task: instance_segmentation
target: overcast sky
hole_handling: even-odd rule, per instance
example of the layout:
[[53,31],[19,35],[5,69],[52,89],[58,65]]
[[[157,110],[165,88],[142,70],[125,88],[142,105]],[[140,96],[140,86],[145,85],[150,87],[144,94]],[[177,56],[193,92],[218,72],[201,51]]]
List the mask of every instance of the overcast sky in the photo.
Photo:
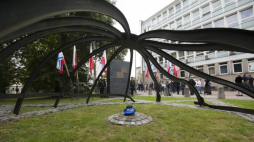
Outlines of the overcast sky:
[[[140,34],[140,27],[139,23],[140,20],[144,21],[145,20],[163,8],[172,2],[173,0],[129,0],[117,0],[116,5],[115,5],[125,16],[129,24],[131,32],[138,35]],[[140,55],[137,54],[136,57],[136,66],[140,66]],[[123,32],[123,29],[120,24],[116,23],[114,26]],[[135,62],[133,62],[132,75],[133,76],[135,76]],[[126,57],[125,56],[125,61],[130,61],[130,56],[129,51]]]

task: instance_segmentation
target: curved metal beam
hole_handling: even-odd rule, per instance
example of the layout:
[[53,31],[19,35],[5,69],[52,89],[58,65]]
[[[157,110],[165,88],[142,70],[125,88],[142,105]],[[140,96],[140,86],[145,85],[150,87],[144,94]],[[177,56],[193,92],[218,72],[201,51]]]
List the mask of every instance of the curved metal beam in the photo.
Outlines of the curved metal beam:
[[128,91],[130,91],[129,85],[130,83],[130,79],[132,67],[133,55],[133,49],[130,49],[130,55],[131,53],[130,59],[130,63],[129,74],[127,83],[127,87],[125,93],[125,95],[126,97],[125,96],[124,101],[125,103],[126,99],[128,93]]
[[117,21],[122,25],[126,33],[127,37],[129,37],[130,29],[127,21],[125,17],[120,10],[116,8],[116,7],[105,0],[54,0],[56,1],[48,0],[42,0],[44,1],[36,0],[28,0],[24,1],[10,0],[2,0],[0,3],[0,38],[6,35],[16,31],[30,25],[47,18],[50,17],[61,14],[73,12],[78,12],[87,11],[99,13],[104,14],[115,19]]
[[[63,50],[64,50],[78,44],[91,41],[108,41],[112,42],[116,40],[113,39],[104,37],[89,37],[91,38],[86,38],[77,40],[69,43],[60,47],[61,48],[56,49],[50,53],[47,57],[43,59],[39,65],[35,68],[33,72],[29,77],[24,86],[21,92],[22,95],[23,93],[25,97],[25,95],[32,82],[41,69],[42,69],[49,60]],[[25,98],[19,98],[16,103],[14,110],[13,114],[14,112],[17,116],[19,113],[19,111],[21,106],[24,99]],[[95,54],[96,53],[91,53],[91,54]],[[95,52],[97,53],[99,52]]]
[[222,51],[234,51],[250,53],[254,53],[254,51],[250,50],[237,48],[233,46],[228,45],[212,44],[171,44],[159,42],[153,41],[145,40],[139,43],[143,44],[141,45],[148,46],[153,46],[157,47],[161,49],[175,50],[182,51],[211,51],[215,50]]
[[118,38],[113,34],[106,31],[94,28],[89,28],[83,27],[79,26],[81,27],[69,27],[55,28],[42,31],[37,32],[26,37],[12,44],[4,49],[0,52],[0,61],[4,59],[10,55],[15,51],[24,46],[27,44],[31,43],[31,42],[48,35],[59,33],[68,32],[89,32],[99,34],[116,39]]
[[111,62],[117,55],[118,54],[124,49],[124,47],[120,47],[110,58],[107,62],[106,64],[100,72],[93,85],[89,93],[86,103],[88,104],[91,96],[94,89],[97,84],[98,81],[100,77],[108,66],[109,66]]
[[240,49],[244,49],[254,51],[253,44],[254,46],[254,32],[252,31],[238,29],[224,28],[211,28],[209,29],[202,29],[186,31],[165,30],[160,30],[150,31],[142,34],[138,37],[137,41],[139,42],[145,39],[150,38],[163,38],[171,40],[181,41],[188,42],[198,42],[213,43],[225,45],[230,45]]
[[61,90],[62,95],[58,97],[54,105],[55,109],[57,107],[60,100],[63,95],[64,89],[69,83],[69,80],[71,80],[77,70],[90,58],[96,54],[98,54],[98,53],[103,51],[107,49],[115,46],[119,46],[119,44],[117,43],[112,43],[110,44],[109,44],[99,48],[99,49],[94,50],[94,51],[79,62],[75,69],[73,69],[73,70],[70,74],[70,76],[66,79],[62,89]]
[[122,34],[119,30],[108,24],[104,22],[97,20],[88,18],[76,17],[63,17],[61,18],[52,18],[41,21],[38,22],[27,27],[23,28],[19,30],[9,34],[1,38],[0,39],[0,43],[4,41],[12,39],[26,34],[54,28],[57,28],[69,26],[93,26],[101,28],[113,33],[120,39],[122,39]]
[[197,98],[198,102],[200,105],[204,103],[204,99],[201,97],[196,88],[187,81],[183,79],[177,78],[173,76],[164,70],[157,62],[151,54],[147,51],[145,50],[147,49],[142,49],[142,50],[144,53],[147,59],[148,58],[162,74],[166,76],[170,79],[174,81],[181,82],[187,84],[194,92]]
[[181,68],[185,70],[202,78],[205,78],[216,83],[222,84],[223,85],[228,86],[235,89],[240,91],[249,96],[252,98],[254,98],[254,91],[250,91],[250,90],[238,85],[233,83],[226,80],[221,79],[213,76],[211,76],[207,74],[197,70],[179,61],[165,52],[155,47],[146,46],[145,48],[146,48],[162,56],[168,60],[175,64]]

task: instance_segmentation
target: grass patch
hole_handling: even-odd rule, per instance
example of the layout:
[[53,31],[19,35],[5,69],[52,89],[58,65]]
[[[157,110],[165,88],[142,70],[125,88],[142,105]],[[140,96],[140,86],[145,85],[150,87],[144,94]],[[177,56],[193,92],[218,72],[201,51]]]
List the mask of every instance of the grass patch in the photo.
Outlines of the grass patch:
[[[30,98],[24,99],[23,104],[54,104],[56,100],[56,97],[41,97],[39,98]],[[72,103],[86,103],[86,98],[80,98],[79,100],[75,99],[74,98],[71,102],[71,98],[62,98],[59,103],[59,104]],[[0,105],[7,105],[14,104],[12,105],[16,104],[17,99],[0,99]],[[105,98],[95,97],[92,99],[91,97],[89,102],[101,100],[107,99],[109,98]]]
[[122,141],[189,141],[193,142],[198,141],[244,141],[242,142],[254,141],[254,124],[240,117],[230,113],[214,111],[185,108],[179,108],[161,105],[151,104],[133,104],[134,108],[139,112],[152,116],[154,120],[151,124],[140,126],[121,126],[108,124],[107,119],[108,116],[122,112],[126,105],[108,105],[87,107],[83,107],[65,111],[43,115],[24,118],[5,123],[0,123],[0,140],[5,142],[12,141],[34,141],[38,142],[51,141],[88,141],[86,142],[103,141],[115,142]]
[[[161,101],[174,100],[198,100],[195,98],[189,98],[175,97],[163,97],[162,95],[161,100]],[[139,96],[135,95],[133,98],[133,99],[137,99],[149,101],[156,101],[156,97],[154,96]]]
[[220,101],[231,104],[237,106],[244,108],[250,109],[254,109],[254,101],[252,100],[233,100],[219,99]]
[[[104,101],[105,102],[124,102],[124,100],[122,99],[114,99],[116,100]],[[126,99],[125,103],[126,102],[133,102]]]
[[195,105],[193,101],[186,101],[184,102],[174,102],[172,103],[180,104],[193,105]]

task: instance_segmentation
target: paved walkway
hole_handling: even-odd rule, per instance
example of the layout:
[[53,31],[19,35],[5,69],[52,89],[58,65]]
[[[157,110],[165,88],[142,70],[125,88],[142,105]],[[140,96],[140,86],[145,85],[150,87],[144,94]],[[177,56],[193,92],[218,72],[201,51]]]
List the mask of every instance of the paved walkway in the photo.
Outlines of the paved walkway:
[[[254,99],[253,99],[250,97],[246,95],[240,96],[236,96],[237,92],[235,91],[225,91],[225,99],[241,100],[254,100]],[[217,91],[212,91],[212,95],[207,95],[201,94],[202,97],[206,99],[217,99],[218,93]],[[137,95],[148,96],[155,96],[156,94],[156,92],[154,91],[152,91],[152,95],[148,95],[148,91],[144,92],[145,91],[137,91]],[[173,93],[173,97],[184,97],[184,95],[177,95],[177,93]],[[196,96],[195,95],[191,95],[191,98],[196,98]],[[182,94],[181,90],[179,93],[180,94]],[[162,96],[164,96],[163,94],[165,93],[162,93]]]

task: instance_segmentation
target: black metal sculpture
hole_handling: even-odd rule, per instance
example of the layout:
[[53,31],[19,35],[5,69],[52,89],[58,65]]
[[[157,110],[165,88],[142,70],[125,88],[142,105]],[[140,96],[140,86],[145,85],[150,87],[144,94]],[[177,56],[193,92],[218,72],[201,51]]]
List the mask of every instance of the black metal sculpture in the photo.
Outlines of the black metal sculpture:
[[[187,31],[156,30],[147,32],[139,36],[131,34],[129,26],[127,21],[123,14],[116,7],[104,0],[67,0],[63,1],[59,0],[42,0],[44,1],[34,0],[19,1],[13,0],[7,0],[5,1],[0,1],[0,43],[29,33],[33,33],[14,43],[0,52],[0,62],[4,59],[20,48],[42,37],[53,34],[65,32],[90,32],[99,34],[102,36],[85,38],[74,41],[62,46],[55,50],[42,61],[33,72],[28,79],[21,93],[23,97],[18,99],[14,111],[15,114],[19,114],[20,108],[25,97],[30,95],[26,94],[29,87],[38,73],[50,59],[56,55],[61,51],[83,42],[102,41],[107,41],[111,43],[96,50],[80,61],[77,66],[66,80],[60,94],[59,94],[54,106],[57,107],[60,100],[64,93],[64,88],[68,86],[69,81],[77,70],[91,57],[109,48],[116,46],[121,47],[114,53],[100,73],[99,77],[118,53],[119,54],[124,48],[129,48],[131,52],[131,63],[129,73],[130,78],[132,64],[133,50],[139,52],[142,56],[148,65],[150,60],[160,72],[172,80],[185,83],[194,91],[198,101],[194,104],[203,105],[212,108],[254,114],[254,110],[230,107],[216,106],[206,104],[196,89],[187,81],[173,76],[165,71],[155,60],[148,50],[155,52],[183,69],[193,74],[212,81],[238,90],[253,98],[254,98],[254,92],[231,82],[218,78],[209,75],[192,68],[176,59],[160,49],[187,51],[202,51],[217,50],[236,51],[254,53],[254,32],[245,30],[220,28],[216,29],[203,29]],[[125,33],[122,33],[112,26],[97,20],[77,17],[52,18],[52,16],[70,12],[78,12],[80,11],[87,11],[101,13],[113,18],[123,26]],[[190,43],[199,42],[204,44],[170,44],[147,40],[150,38],[159,38]],[[129,84],[128,79],[125,95],[120,94],[118,96],[125,97],[124,102],[128,98],[135,102],[132,98],[127,95]],[[147,67],[154,82],[158,87],[158,83],[154,75],[150,66]],[[99,78],[98,76],[93,86],[87,99],[88,104],[95,85]],[[156,93],[156,101],[161,102],[161,97],[157,88]],[[103,96],[107,95],[111,96],[117,96],[111,94],[103,94]],[[101,95],[92,95],[96,97]],[[33,13],[30,9],[34,9]]]

